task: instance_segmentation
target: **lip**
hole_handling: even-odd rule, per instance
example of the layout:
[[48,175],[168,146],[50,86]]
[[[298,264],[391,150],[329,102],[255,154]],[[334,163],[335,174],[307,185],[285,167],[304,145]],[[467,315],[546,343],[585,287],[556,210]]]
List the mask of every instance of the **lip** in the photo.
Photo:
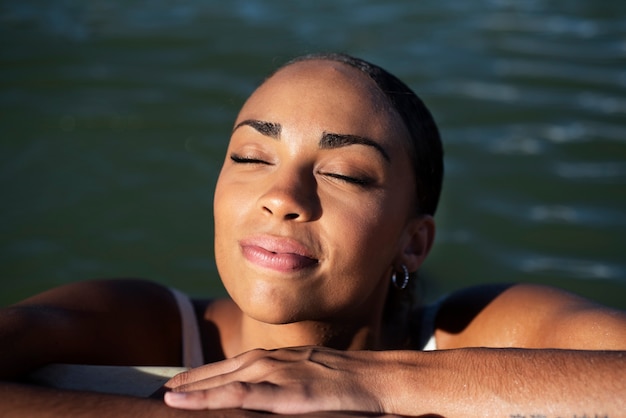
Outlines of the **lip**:
[[319,261],[308,247],[296,240],[288,237],[283,237],[267,235],[262,235],[243,239],[239,242],[244,258],[251,263],[260,267],[284,273],[293,272],[311,268],[317,265]]

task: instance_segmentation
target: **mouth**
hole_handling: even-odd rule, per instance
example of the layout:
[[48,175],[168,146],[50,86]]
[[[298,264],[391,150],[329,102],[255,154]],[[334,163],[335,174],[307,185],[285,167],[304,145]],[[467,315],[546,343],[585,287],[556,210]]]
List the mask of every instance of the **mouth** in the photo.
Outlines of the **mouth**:
[[285,237],[279,237],[267,235],[245,238],[239,242],[244,258],[251,263],[260,267],[280,272],[294,272],[315,267],[319,262],[310,249],[296,240]]

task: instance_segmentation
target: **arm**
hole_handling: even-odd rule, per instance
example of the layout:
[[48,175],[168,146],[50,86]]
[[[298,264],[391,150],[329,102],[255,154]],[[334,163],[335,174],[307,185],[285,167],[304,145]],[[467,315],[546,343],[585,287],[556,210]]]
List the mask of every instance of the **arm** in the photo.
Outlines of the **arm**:
[[[301,412],[318,409],[333,410],[381,411],[406,415],[435,414],[458,416],[534,416],[557,417],[621,415],[626,408],[626,353],[622,351],[626,348],[626,320],[623,313],[600,307],[563,292],[536,286],[515,286],[499,294],[460,327],[439,330],[437,339],[445,342],[444,350],[433,352],[398,351],[376,352],[345,352],[315,348],[284,349],[273,351],[253,351],[238,357],[178,375],[168,385],[184,394],[168,393],[165,399],[170,406],[189,408],[240,407],[278,412]],[[463,313],[462,297],[453,305]],[[505,348],[480,348],[480,345]]]
[[[221,364],[208,365],[176,377],[169,385],[184,393],[166,393],[165,401],[171,406],[191,409],[242,408],[283,413],[301,413],[318,410],[338,410],[380,412],[408,415],[436,414],[446,416],[543,416],[547,417],[602,416],[620,416],[626,408],[626,384],[623,377],[626,366],[626,357],[623,352],[607,352],[560,350],[496,349],[479,348],[444,350],[432,352],[400,351],[374,352],[349,352],[312,348],[278,350],[273,352],[253,351]],[[233,370],[222,374],[228,368]]]
[[0,378],[11,379],[48,363],[69,363],[123,365],[181,365],[180,321],[177,308],[169,291],[160,285],[140,280],[100,280],[75,283],[51,290],[0,310]]
[[524,284],[504,287],[491,285],[464,289],[452,295],[443,304],[438,315],[436,323],[437,330],[436,335],[439,348],[487,347],[550,348],[593,350],[626,350],[626,313],[600,305],[576,295],[552,287]]
[[[626,409],[626,385],[623,379],[623,373],[626,368],[626,357],[623,352],[606,352],[586,351],[470,348],[427,353],[399,353],[398,363],[406,366],[401,383],[411,382],[416,391],[398,399],[399,405],[415,406],[416,392],[428,410],[447,416],[526,416],[559,417],[592,416],[619,416]],[[393,389],[400,390],[400,386],[396,384]]]
[[196,416],[188,411],[178,411],[166,407],[158,400],[85,392],[64,391],[28,385],[5,382],[0,382],[0,416],[7,417],[42,417],[100,417],[105,416],[128,417],[187,417]]
[[[160,400],[145,398],[87,392],[63,391],[52,389],[5,382],[0,382],[0,416],[8,418],[36,417],[41,418],[66,417],[78,418],[101,417],[121,417],[138,418],[142,417],[157,418],[189,418],[193,417],[230,418],[260,418],[267,417],[267,413],[238,409],[224,409],[210,412],[204,411],[192,411],[170,408]],[[349,417],[362,416],[384,418],[386,414],[344,414],[332,412],[326,413],[320,412],[299,416],[301,418],[320,418],[345,416]],[[287,415],[280,418],[285,418],[293,415]]]
[[0,378],[6,381],[0,383],[0,416],[73,416],[106,415],[102,411],[118,411],[137,416],[133,411],[145,411],[150,416],[179,416],[171,411],[164,410],[158,401],[127,397],[50,389],[14,382],[31,371],[49,363],[103,364],[116,365],[180,365],[181,356],[180,337],[180,321],[175,303],[169,291],[160,285],[140,280],[100,280],[69,284],[40,294],[0,310]]

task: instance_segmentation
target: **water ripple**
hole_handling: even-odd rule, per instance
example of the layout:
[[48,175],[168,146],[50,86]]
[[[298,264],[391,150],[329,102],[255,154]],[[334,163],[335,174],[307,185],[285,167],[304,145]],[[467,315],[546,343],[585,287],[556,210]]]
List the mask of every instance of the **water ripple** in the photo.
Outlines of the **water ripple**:
[[550,15],[542,16],[533,14],[507,13],[494,13],[487,17],[482,22],[482,29],[503,32],[518,31],[572,36],[585,39],[594,37],[604,32],[601,26],[595,21],[568,16]]
[[626,85],[625,80],[624,72],[616,69],[595,68],[595,67],[582,65],[577,63],[569,65],[562,62],[544,62],[536,60],[512,59],[498,60],[495,64],[495,70],[497,74],[504,76],[520,76],[540,79],[553,78],[561,83],[565,80],[588,84],[591,83],[601,85],[607,85],[614,86],[618,84]]
[[516,202],[510,199],[502,198],[485,198],[475,205],[485,212],[507,218],[513,224],[524,222],[547,224],[570,224],[583,227],[609,227],[613,228],[626,226],[626,219],[620,210],[603,207],[570,203],[549,204]]
[[621,182],[626,182],[626,162],[560,162],[555,165],[554,171],[558,176],[569,179],[596,179],[605,180],[609,179],[618,180]]
[[577,99],[580,106],[587,109],[587,110],[611,114],[622,113],[626,114],[626,99],[614,96],[592,92],[584,92],[578,95]]
[[520,90],[512,85],[509,85],[501,83],[493,83],[474,81],[460,83],[459,92],[474,98],[492,100],[506,102],[513,102],[519,100],[521,95]]
[[580,279],[616,279],[624,275],[618,266],[611,265],[593,260],[584,260],[568,258],[564,258],[537,256],[532,256],[521,261],[519,267],[523,272],[538,274],[556,274],[562,276]]
[[610,124],[605,124],[592,121],[582,121],[573,123],[561,124],[557,124],[545,126],[541,129],[543,137],[554,143],[561,143],[584,142],[596,141],[600,139],[607,141],[618,142],[626,142],[626,127]]

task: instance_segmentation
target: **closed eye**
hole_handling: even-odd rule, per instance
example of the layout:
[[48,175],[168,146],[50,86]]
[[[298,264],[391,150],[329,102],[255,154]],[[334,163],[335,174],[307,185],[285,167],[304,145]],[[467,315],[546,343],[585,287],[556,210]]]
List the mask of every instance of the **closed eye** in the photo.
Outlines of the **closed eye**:
[[373,179],[366,177],[353,177],[335,173],[322,173],[323,175],[349,183],[364,187],[372,185],[374,183]]
[[234,163],[243,164],[257,164],[270,165],[270,163],[264,160],[258,159],[259,158],[245,157],[234,154],[230,154],[230,158]]

